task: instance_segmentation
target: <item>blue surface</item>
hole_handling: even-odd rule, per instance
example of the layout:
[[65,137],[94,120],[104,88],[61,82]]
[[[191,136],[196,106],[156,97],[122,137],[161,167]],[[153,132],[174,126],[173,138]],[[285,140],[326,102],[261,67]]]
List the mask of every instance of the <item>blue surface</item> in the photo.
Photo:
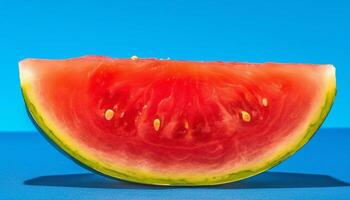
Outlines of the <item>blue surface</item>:
[[348,104],[350,97],[349,80],[350,52],[350,1],[343,0],[315,1],[309,0],[297,1],[293,0],[237,1],[214,1],[210,0],[192,1],[179,0],[171,1],[152,0],[148,1],[114,1],[82,0],[70,1],[15,0],[0,2],[0,48],[1,62],[0,131],[34,131],[34,127],[25,115],[25,111],[19,87],[17,62],[21,59],[29,57],[48,58],[63,58],[94,54],[118,57],[128,57],[135,55],[142,57],[151,57],[198,60],[214,60],[262,62],[271,61],[284,62],[333,63],[337,68],[337,77],[338,91],[335,105],[323,127],[350,127],[350,120],[346,117],[350,111]]
[[161,187],[140,185],[106,178],[92,174],[74,163],[56,150],[37,132],[3,132],[0,141],[0,152],[6,152],[2,155],[0,167],[0,200],[18,200],[33,199],[37,200],[82,199],[92,199],[96,200],[103,199],[137,199],[141,200],[146,199],[216,199],[279,200],[283,199],[304,200],[326,200],[350,199],[350,150],[349,146],[350,136],[350,129],[321,129],[306,146],[285,162],[266,173],[235,183],[212,187],[197,187],[193,188],[175,187]]

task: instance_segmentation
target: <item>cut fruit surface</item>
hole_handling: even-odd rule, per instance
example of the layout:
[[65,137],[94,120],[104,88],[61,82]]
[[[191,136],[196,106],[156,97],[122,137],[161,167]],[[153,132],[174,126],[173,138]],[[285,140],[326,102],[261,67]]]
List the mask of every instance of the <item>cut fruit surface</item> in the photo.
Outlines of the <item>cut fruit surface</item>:
[[89,168],[108,176],[136,182],[161,185],[214,185],[238,180],[252,176],[273,167],[294,153],[306,143],[320,126],[331,108],[336,93],[335,68],[331,65],[291,64],[280,64],[274,63],[254,64],[234,62],[199,62],[133,58],[129,59],[117,59],[95,56],[88,56],[79,58],[60,60],[26,59],[20,62],[20,78],[22,91],[27,107],[35,121],[47,136],[70,156]]

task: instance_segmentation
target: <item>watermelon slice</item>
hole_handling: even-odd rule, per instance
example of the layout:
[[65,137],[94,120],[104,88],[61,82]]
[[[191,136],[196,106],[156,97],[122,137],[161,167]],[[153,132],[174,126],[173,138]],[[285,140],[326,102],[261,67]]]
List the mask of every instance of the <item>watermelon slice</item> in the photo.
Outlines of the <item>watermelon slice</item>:
[[54,143],[75,160],[93,170],[111,177],[142,183],[161,185],[215,185],[240,180],[260,173],[276,165],[290,156],[303,146],[321,125],[330,109],[336,93],[335,68],[331,65],[291,64],[279,64],[273,63],[255,64],[232,62],[199,62],[152,59],[115,59],[106,57],[88,56],[79,58],[60,60],[27,59],[20,62],[20,81],[26,105],[36,123]]

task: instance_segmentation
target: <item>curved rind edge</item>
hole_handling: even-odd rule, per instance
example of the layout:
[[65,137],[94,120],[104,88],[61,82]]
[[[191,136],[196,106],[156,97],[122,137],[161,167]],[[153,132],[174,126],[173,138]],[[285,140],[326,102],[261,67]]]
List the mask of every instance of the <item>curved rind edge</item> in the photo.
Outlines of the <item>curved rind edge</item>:
[[256,168],[256,170],[247,170],[219,176],[212,179],[206,179],[202,181],[193,181],[186,179],[172,179],[170,176],[168,179],[150,178],[142,178],[142,176],[138,176],[137,172],[132,176],[107,168],[96,162],[86,159],[77,152],[72,151],[66,144],[54,135],[55,131],[49,128],[49,127],[39,112],[27,93],[25,84],[21,81],[22,92],[26,106],[32,117],[38,126],[47,137],[51,140],[53,144],[60,148],[67,155],[77,163],[90,170],[111,178],[117,178],[133,182],[146,184],[176,186],[190,186],[213,185],[217,185],[241,180],[261,173],[277,165],[292,155],[308,142],[314,134],[320,127],[325,119],[331,108],[336,94],[336,88],[335,77],[332,77],[328,84],[326,91],[326,96],[323,105],[319,111],[319,115],[315,116],[305,131],[303,139],[290,151],[285,153],[277,158],[273,162],[265,163],[267,164]]

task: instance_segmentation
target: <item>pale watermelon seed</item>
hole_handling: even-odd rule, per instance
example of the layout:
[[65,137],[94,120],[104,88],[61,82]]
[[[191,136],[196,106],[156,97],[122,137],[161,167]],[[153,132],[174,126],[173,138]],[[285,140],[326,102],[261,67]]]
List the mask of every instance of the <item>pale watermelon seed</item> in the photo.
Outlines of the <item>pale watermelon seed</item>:
[[135,60],[140,59],[138,57],[134,55],[134,56],[131,57],[131,60]]
[[114,115],[114,111],[111,109],[107,109],[104,114],[105,119],[108,120],[108,121],[112,119]]
[[268,100],[265,98],[263,98],[261,103],[262,103],[263,106],[266,107],[268,106]]
[[153,126],[155,130],[155,131],[159,131],[161,123],[160,118],[159,120],[158,118],[153,121]]
[[249,113],[245,111],[241,111],[241,114],[243,121],[247,122],[251,121],[251,117]]

